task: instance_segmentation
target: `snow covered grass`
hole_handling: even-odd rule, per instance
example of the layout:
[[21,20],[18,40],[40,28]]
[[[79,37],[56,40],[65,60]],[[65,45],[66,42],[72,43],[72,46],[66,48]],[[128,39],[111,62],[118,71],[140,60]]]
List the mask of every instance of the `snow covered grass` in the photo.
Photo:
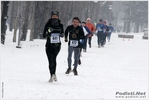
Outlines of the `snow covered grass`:
[[37,39],[32,42],[28,39],[24,42],[21,41],[22,44],[21,49],[16,48],[17,43],[12,43],[12,32],[7,31],[7,33],[5,45],[1,45],[1,83],[3,83],[3,97],[1,96],[2,99],[116,99],[116,92],[146,92],[146,98],[140,98],[143,99],[148,99],[148,40],[142,40],[143,33],[130,33],[135,35],[133,40],[131,38],[129,42],[128,39],[123,40],[122,38],[118,38],[118,33],[113,33],[111,38],[111,42],[107,42],[104,48],[97,48],[97,40],[96,36],[93,36],[92,41],[92,48],[87,48],[87,52],[82,52],[81,61],[82,59],[82,64],[78,66],[78,76],[74,76],[72,72],[68,75],[64,75],[67,68],[67,54],[68,44],[64,42],[63,38],[61,39],[62,43],[61,50],[57,58],[57,68],[56,75],[57,73],[58,82],[48,83],[49,77],[48,61],[45,52],[45,44],[46,40],[41,40]]

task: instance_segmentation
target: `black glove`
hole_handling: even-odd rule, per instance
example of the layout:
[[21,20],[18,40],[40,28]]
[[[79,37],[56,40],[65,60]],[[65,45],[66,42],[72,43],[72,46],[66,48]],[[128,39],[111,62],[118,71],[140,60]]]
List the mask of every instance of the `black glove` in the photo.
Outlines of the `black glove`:
[[51,27],[49,27],[48,30],[49,33],[53,32],[54,29]]
[[80,39],[80,43],[83,44],[84,44],[84,39]]
[[65,38],[65,42],[68,42],[68,40],[69,39]]

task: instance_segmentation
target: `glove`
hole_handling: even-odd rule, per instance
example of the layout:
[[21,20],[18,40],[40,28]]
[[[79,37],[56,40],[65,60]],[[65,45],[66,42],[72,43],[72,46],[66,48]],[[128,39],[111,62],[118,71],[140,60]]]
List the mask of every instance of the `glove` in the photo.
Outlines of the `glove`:
[[69,39],[65,38],[65,42],[68,42],[68,40]]
[[94,35],[90,34],[89,33],[88,37],[92,37]]
[[53,30],[54,29],[50,27],[48,30],[48,31],[50,34]]
[[82,39],[80,39],[80,43],[83,44],[84,44],[84,40]]

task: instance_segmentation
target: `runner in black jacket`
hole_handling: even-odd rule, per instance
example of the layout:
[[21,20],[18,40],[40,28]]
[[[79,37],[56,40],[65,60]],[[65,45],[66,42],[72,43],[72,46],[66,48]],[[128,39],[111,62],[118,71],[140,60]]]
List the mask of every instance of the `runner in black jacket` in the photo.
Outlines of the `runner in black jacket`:
[[[84,34],[82,27],[79,26],[80,21],[78,17],[74,17],[72,21],[73,25],[68,26],[65,31],[65,42],[68,42],[68,68],[66,72],[66,74],[69,74],[71,71],[71,59],[73,51],[74,51],[74,62],[75,60],[74,65],[74,70],[73,68],[74,75],[78,75],[77,69],[80,53],[80,49],[83,45],[85,37]],[[69,36],[69,43],[68,40],[68,34]]]
[[55,72],[56,74],[56,58],[61,48],[61,44],[60,37],[62,36],[63,32],[63,25],[60,23],[59,16],[58,12],[54,11],[51,14],[51,18],[49,20],[46,24],[44,30],[43,37],[46,38],[47,38],[46,47],[46,52],[49,63],[50,78],[49,82],[56,81],[57,81],[57,78]]

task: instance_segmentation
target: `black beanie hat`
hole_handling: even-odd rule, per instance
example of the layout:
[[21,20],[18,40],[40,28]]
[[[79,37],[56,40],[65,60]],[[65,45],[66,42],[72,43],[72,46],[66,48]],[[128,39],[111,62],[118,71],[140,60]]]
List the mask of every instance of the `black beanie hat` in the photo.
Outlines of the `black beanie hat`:
[[102,19],[100,19],[99,22],[102,22]]
[[51,18],[52,16],[52,15],[56,15],[59,16],[59,13],[56,11],[52,11],[51,14]]

